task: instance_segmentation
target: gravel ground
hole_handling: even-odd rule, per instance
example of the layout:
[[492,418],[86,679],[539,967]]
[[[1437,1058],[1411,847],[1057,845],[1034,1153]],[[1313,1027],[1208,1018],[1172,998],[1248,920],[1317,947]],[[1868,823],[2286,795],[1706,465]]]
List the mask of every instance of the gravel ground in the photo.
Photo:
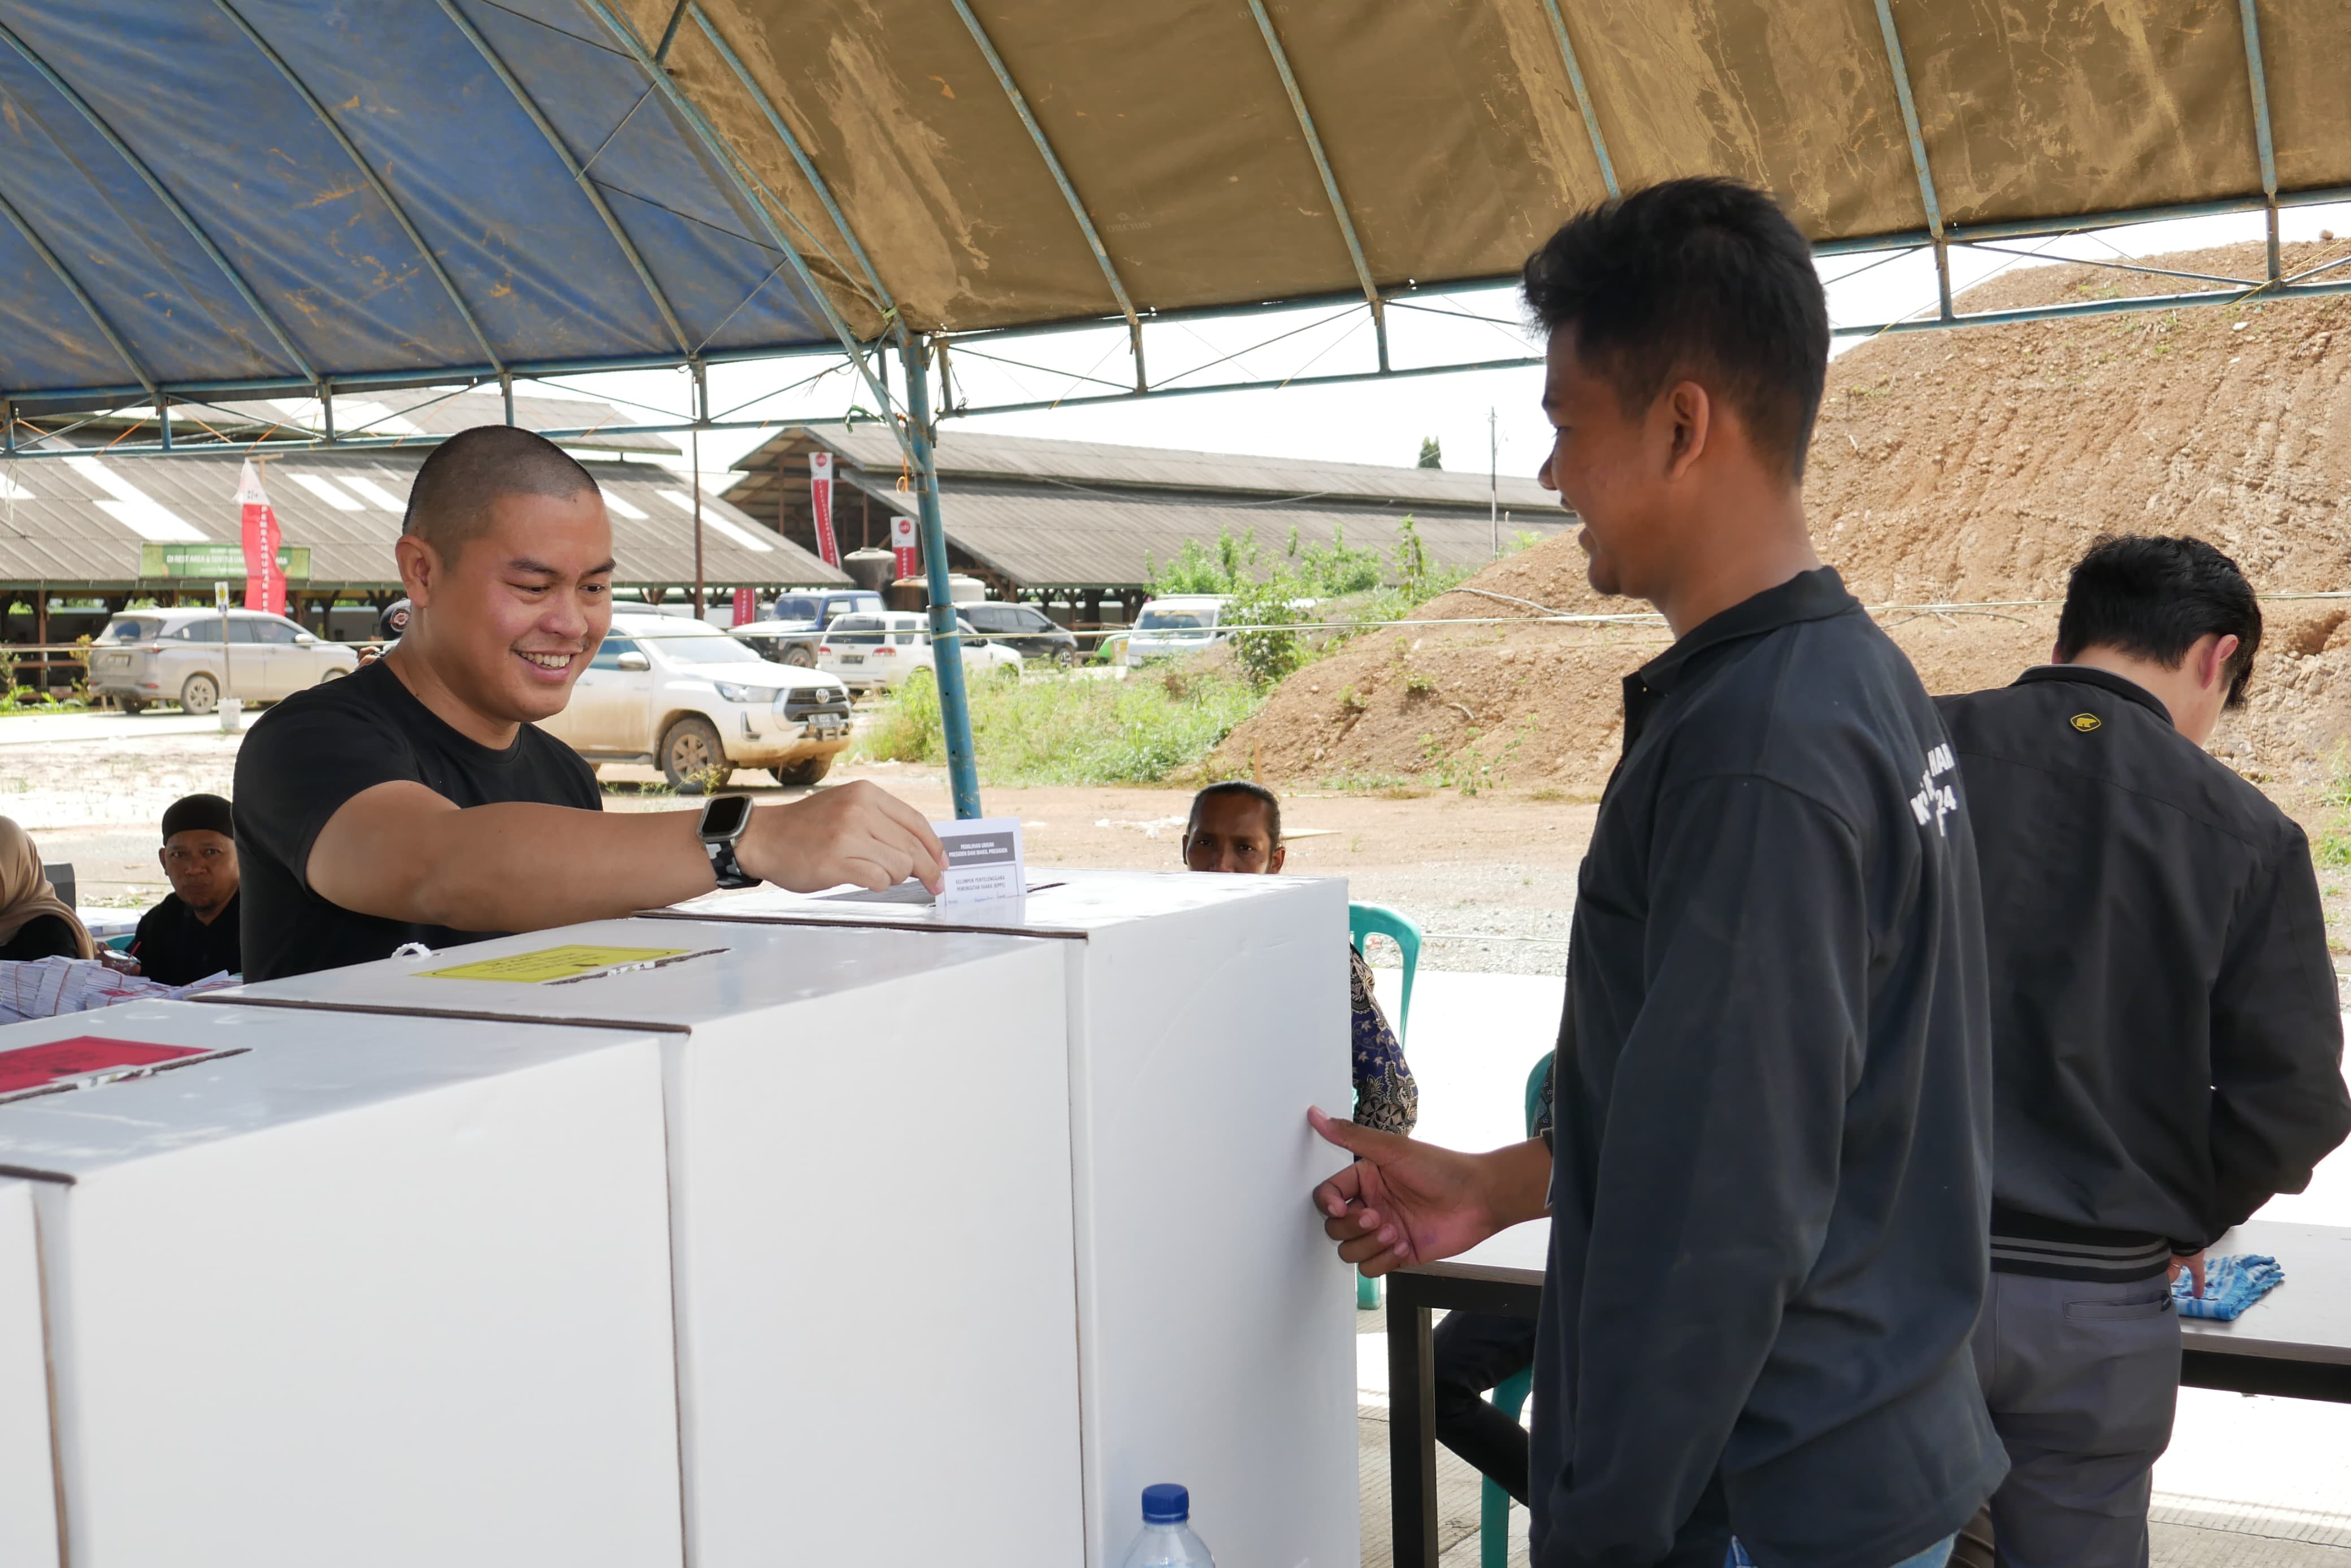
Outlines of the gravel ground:
[[[1396,789],[1384,793],[1291,792],[1284,796],[1290,873],[1347,876],[1353,898],[1399,909],[1424,930],[1423,965],[1435,969],[1552,977],[1563,969],[1576,873],[1597,808],[1587,797],[1489,793],[1477,797]],[[82,903],[95,906],[144,906],[163,894],[154,827],[169,802],[191,791],[229,793],[239,737],[208,733],[139,733],[131,719],[120,734],[0,747],[0,810],[33,832],[46,859],[75,863]],[[1188,791],[1135,788],[986,789],[987,810],[1022,818],[1033,863],[1176,869]],[[837,769],[832,779],[872,779],[937,818],[950,811],[944,776],[931,769],[883,765]],[[693,801],[637,790],[657,777],[645,768],[607,768],[608,810],[692,810]],[[2351,955],[2351,872],[2321,874],[2338,967]],[[765,775],[744,775],[741,784],[757,798],[784,801],[803,792],[754,784]],[[1395,948],[1380,941],[1370,956],[1375,966],[1394,966]]]

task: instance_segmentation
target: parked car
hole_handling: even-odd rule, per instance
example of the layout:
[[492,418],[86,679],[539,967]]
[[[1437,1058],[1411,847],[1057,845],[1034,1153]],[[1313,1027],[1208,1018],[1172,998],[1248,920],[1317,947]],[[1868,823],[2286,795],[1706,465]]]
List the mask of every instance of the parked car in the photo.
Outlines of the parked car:
[[814,672],[771,664],[732,636],[699,621],[649,613],[615,613],[610,632],[575,686],[568,706],[540,727],[592,762],[636,762],[659,767],[672,787],[688,790],[721,787],[737,768],[767,768],[781,785],[810,785],[820,780],[850,739],[850,694],[841,681]]
[[1048,660],[1065,668],[1075,664],[1080,654],[1076,637],[1033,606],[1008,602],[983,602],[958,605],[959,617],[992,643],[1013,648],[1026,658]]
[[816,646],[824,629],[844,613],[882,613],[886,608],[882,595],[867,589],[782,594],[774,602],[769,619],[736,627],[730,632],[769,661],[810,668],[816,667]]
[[[895,688],[917,670],[935,673],[935,654],[926,616],[909,612],[887,612],[880,614],[843,616],[826,632],[817,650],[820,668],[839,675],[853,691]],[[1017,680],[1024,661],[1016,650],[987,642],[967,622],[958,622],[964,632],[964,667],[967,677],[983,674]]]
[[125,612],[111,618],[91,643],[89,687],[93,695],[113,695],[126,713],[137,713],[152,705],[175,701],[190,715],[210,714],[225,694],[245,702],[271,702],[352,671],[359,663],[356,649],[320,639],[291,620],[260,612],[231,609],[225,631],[220,611],[209,608]]
[[1226,637],[1217,628],[1232,601],[1229,595],[1178,595],[1151,600],[1141,608],[1126,642],[1125,663],[1136,666],[1150,659],[1196,653]]

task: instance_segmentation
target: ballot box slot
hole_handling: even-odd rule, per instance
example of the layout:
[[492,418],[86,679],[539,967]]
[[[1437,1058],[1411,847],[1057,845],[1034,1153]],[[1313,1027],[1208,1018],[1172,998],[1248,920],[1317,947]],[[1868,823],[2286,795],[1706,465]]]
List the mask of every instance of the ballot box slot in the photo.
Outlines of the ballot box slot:
[[[859,889],[840,893],[819,895],[819,902],[840,902],[905,904],[928,907],[935,904],[934,895],[919,882],[909,880],[880,891]],[[1025,889],[1025,895],[1067,885],[1061,882],[1029,883]]]
[[231,990],[187,998],[190,1004],[211,1001],[218,1005],[276,1009],[301,1012],[329,1011],[409,1018],[454,1019],[505,1024],[612,1030],[636,1033],[691,1034],[692,1025],[681,1022],[614,1019],[565,1016],[517,1017],[511,1011],[453,1009],[436,1005],[427,1013],[410,1006],[256,997],[248,992]]

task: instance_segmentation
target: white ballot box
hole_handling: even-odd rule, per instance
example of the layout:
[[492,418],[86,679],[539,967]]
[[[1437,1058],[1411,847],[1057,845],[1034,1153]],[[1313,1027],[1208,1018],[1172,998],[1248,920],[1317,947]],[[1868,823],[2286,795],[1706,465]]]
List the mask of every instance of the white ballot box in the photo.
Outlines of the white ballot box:
[[1324,1237],[1308,1195],[1348,1157],[1313,1135],[1304,1117],[1310,1103],[1343,1118],[1352,1106],[1345,883],[1310,878],[1028,868],[1029,895],[999,904],[935,909],[914,883],[884,894],[801,896],[768,888],[708,896],[669,914],[800,926],[926,931],[942,944],[967,931],[1023,933],[1060,953],[1068,1007],[1089,1564],[1116,1568],[1138,1527],[1140,1489],[1161,1480],[1189,1486],[1196,1527],[1221,1562],[1241,1568],[1354,1568],[1360,1554],[1353,1279]]
[[0,1564],[58,1568],[57,1515],[32,1183],[0,1176]]
[[220,996],[277,1007],[327,1031],[381,1012],[641,1024],[664,1030],[688,1557],[695,1568],[914,1563],[923,1531],[954,1542],[956,1563],[977,1568],[1075,1568],[1082,1560],[1067,1039],[1060,945],[1007,937],[639,919],[592,923],[246,987]]
[[[16,1086],[0,1105],[0,1166],[26,1181],[0,1197],[0,1541],[14,1543],[22,1278],[23,1192],[31,1196],[51,1389],[66,1561],[75,1568],[352,1568],[356,1565],[674,1564],[682,1559],[659,1041],[652,1034],[162,1003],[138,1003],[0,1029],[0,1075]],[[28,1063],[65,1073],[26,1091]]]

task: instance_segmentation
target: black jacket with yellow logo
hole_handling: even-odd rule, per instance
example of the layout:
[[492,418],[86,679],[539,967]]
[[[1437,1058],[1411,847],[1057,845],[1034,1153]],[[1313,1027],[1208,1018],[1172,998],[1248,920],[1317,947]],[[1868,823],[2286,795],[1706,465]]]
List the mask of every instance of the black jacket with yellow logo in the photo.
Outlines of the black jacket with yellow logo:
[[2033,668],[2007,688],[1937,700],[1959,758],[1980,869],[1991,984],[1995,1104],[1994,1269],[2068,1278],[2124,1279],[2161,1272],[2167,1252],[2201,1248],[2277,1193],[2299,1191],[2351,1126],[2336,992],[2309,847],[2302,830],[2258,789],[2176,731],[2161,701],[2131,681],[2091,667]]

